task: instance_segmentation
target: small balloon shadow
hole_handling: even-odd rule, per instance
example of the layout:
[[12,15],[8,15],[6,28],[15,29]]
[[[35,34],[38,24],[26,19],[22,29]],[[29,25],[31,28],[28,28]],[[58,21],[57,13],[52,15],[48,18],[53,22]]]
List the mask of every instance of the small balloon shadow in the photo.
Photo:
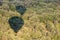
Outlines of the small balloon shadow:
[[0,2],[0,6],[2,6],[3,2],[1,0]]
[[16,7],[17,12],[19,12],[22,16],[24,14],[27,9],[25,9],[27,8],[21,5],[17,6]]
[[15,16],[11,18],[10,18],[8,22],[9,22],[10,26],[14,31],[16,33],[21,29],[24,24],[24,20],[22,18]]

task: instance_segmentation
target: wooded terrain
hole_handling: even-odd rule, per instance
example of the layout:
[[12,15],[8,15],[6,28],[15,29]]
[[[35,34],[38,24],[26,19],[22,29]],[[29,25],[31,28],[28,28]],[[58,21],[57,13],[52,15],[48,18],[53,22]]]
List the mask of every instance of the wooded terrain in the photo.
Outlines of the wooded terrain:
[[0,3],[0,40],[60,40],[60,0],[1,0]]

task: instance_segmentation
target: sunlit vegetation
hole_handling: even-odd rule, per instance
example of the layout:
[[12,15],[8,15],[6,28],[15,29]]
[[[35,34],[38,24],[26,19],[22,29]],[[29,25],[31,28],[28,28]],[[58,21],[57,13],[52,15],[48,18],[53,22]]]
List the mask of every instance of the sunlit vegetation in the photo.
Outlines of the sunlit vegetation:
[[[51,1],[46,1],[46,0],[20,0],[20,3],[13,3],[13,4],[10,4],[10,3],[3,3],[3,5],[2,6],[0,6],[2,8],[0,9],[0,40],[60,40],[60,5],[59,4],[60,4],[60,1],[58,0],[57,1],[53,1],[51,2]],[[19,25],[18,23],[20,23],[21,22],[19,18],[22,18],[24,22],[23,24],[25,24],[21,27],[21,29],[19,29],[19,31],[16,33],[14,32],[14,30],[11,28],[12,23],[10,21],[11,25],[9,23],[9,19],[13,17],[19,17],[18,19],[15,20],[15,18],[14,19],[15,21],[12,20],[12,19],[11,20],[13,21],[13,23],[15,23],[15,24],[13,24],[13,27],[14,25],[16,26],[16,25],[21,26],[22,24]],[[23,6],[23,9],[24,9],[24,7],[26,7],[25,9],[27,9],[27,10],[22,10],[22,11],[25,11],[23,12],[24,15],[23,16],[21,16],[21,11],[20,11],[21,9],[20,9],[20,5],[22,5]],[[18,10],[16,10],[16,6],[19,6]],[[8,2],[14,1],[14,0],[8,0]],[[3,0],[3,1],[7,1],[7,0]],[[15,0],[15,2],[18,0]],[[22,1],[23,3],[21,3]],[[18,21],[16,22],[16,20]],[[18,10],[19,10],[19,11]],[[20,11],[20,12],[19,12]]]

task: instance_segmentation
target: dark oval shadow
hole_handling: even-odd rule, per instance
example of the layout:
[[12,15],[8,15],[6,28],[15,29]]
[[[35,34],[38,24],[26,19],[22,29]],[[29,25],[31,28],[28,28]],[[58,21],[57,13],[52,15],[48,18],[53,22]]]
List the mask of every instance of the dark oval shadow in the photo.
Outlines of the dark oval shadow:
[[3,0],[0,0],[0,6],[2,6],[3,2]]
[[9,22],[10,26],[14,31],[16,33],[21,29],[24,24],[24,20],[22,18],[15,16],[13,17],[11,17],[8,22]]
[[23,6],[21,5],[17,6],[16,7],[17,12],[19,12],[22,16],[24,14],[27,9]]

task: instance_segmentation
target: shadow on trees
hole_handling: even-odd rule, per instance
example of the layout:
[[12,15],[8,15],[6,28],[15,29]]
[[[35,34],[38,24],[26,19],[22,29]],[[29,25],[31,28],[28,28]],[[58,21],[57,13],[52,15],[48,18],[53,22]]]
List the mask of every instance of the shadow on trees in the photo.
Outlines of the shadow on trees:
[[27,9],[23,6],[21,5],[17,6],[16,7],[17,12],[19,12],[22,16],[24,14]]
[[21,29],[24,24],[24,20],[22,18],[15,16],[11,18],[10,18],[8,22],[9,22],[10,26],[14,31],[16,33]]
[[2,6],[3,2],[3,0],[0,0],[0,6]]

